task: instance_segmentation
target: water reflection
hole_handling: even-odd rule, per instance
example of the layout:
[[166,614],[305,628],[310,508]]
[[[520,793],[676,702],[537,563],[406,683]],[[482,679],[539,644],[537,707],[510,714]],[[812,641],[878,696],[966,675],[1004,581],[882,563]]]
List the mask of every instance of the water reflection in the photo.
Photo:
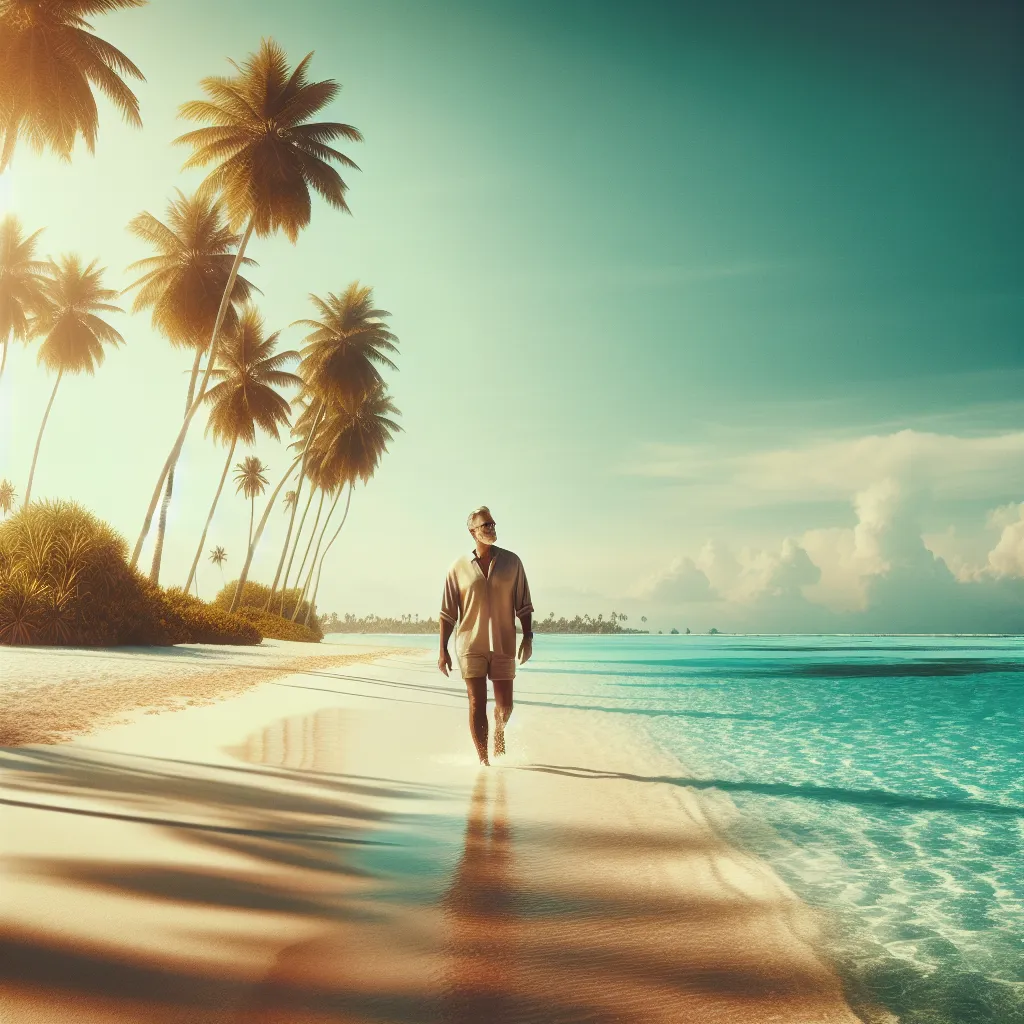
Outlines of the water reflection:
[[500,771],[480,771],[472,793],[466,827],[463,854],[442,900],[445,974],[441,1003],[441,1018],[450,1024],[468,1024],[485,1021],[498,1023],[520,1018],[520,1001],[511,996],[519,987],[515,981],[518,921],[515,907],[516,879],[515,850],[508,818],[505,779]]
[[328,708],[310,714],[298,715],[280,719],[262,729],[250,733],[240,745],[227,748],[229,754],[249,763],[299,770],[341,774],[344,768],[346,714],[342,709]]

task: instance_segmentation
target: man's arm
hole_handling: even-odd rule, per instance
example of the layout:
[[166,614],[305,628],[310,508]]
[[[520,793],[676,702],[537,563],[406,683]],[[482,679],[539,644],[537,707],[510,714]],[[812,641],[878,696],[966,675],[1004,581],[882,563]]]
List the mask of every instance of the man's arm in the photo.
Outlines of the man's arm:
[[440,650],[438,664],[440,671],[447,676],[452,666],[452,660],[448,650],[448,643],[454,629],[454,624],[441,615],[440,620]]
[[532,655],[532,612],[524,612],[518,616],[522,625],[523,638],[519,648],[518,657],[520,664],[524,664]]

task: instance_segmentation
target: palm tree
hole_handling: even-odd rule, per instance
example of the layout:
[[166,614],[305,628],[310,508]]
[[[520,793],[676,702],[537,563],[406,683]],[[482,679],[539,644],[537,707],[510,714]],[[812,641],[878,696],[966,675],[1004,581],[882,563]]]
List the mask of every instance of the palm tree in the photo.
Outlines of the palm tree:
[[226,560],[226,552],[223,546],[215,546],[209,554],[209,560],[220,568],[222,579],[222,586],[224,581],[223,564]]
[[251,509],[249,535],[249,543],[251,546],[254,517],[254,505],[255,497],[263,494],[269,481],[265,473],[269,467],[262,463],[257,456],[247,456],[243,462],[236,464],[234,478],[237,484],[236,493],[243,493],[251,502]]
[[22,233],[21,224],[15,215],[9,213],[0,223],[0,338],[3,348],[0,364],[0,376],[2,376],[6,363],[9,342],[12,337],[25,342],[30,335],[29,316],[38,310],[42,300],[42,279],[48,264],[33,258],[41,229],[26,237]]
[[[300,420],[306,430],[305,440],[307,448],[318,430],[318,419],[324,416],[329,405],[350,402],[379,388],[384,383],[377,368],[381,365],[397,369],[389,354],[397,352],[398,339],[383,321],[392,314],[374,306],[372,288],[353,281],[341,295],[329,293],[326,301],[311,293],[310,298],[321,318],[300,320],[295,323],[311,329],[305,340],[299,371],[305,382],[310,401]],[[296,510],[293,506],[278,568],[269,598],[271,601],[291,538]],[[282,614],[285,589],[298,544],[297,536],[282,584]],[[305,474],[305,462],[296,485],[300,494]]]
[[[343,519],[321,557],[315,585],[309,600],[306,619],[307,625],[314,602],[324,558],[346,521],[355,481],[360,478],[365,485],[372,476],[395,434],[402,429],[394,418],[401,414],[382,385],[355,401],[348,401],[325,423],[325,427],[311,447],[312,472],[335,483],[339,490],[344,482],[350,484]],[[320,547],[319,541],[293,618],[310,587]],[[329,514],[320,541],[326,532]]]
[[282,369],[287,362],[298,358],[298,353],[292,350],[275,354],[280,332],[265,337],[264,320],[253,306],[246,306],[222,349],[220,364],[214,373],[218,381],[203,399],[212,406],[206,432],[213,431],[215,441],[228,444],[229,449],[223,472],[186,582],[187,589],[195,573],[238,440],[249,445],[255,443],[257,426],[274,439],[280,439],[279,426],[288,422],[290,405],[275,389],[301,385],[301,378]]
[[300,372],[311,391],[326,399],[350,399],[370,392],[383,382],[377,367],[381,365],[398,369],[387,354],[397,352],[397,338],[383,321],[392,315],[386,310],[374,308],[372,288],[352,282],[341,296],[329,293],[326,301],[311,293],[310,299],[320,314],[320,319],[302,319],[294,324],[310,328],[302,354]]
[[[223,210],[214,198],[207,196],[187,197],[178,189],[177,198],[169,201],[165,224],[145,210],[127,225],[130,232],[152,245],[158,254],[130,264],[128,272],[141,271],[141,276],[124,291],[138,289],[132,308],[134,314],[150,308],[152,325],[175,346],[195,351],[186,399],[185,415],[192,405],[201,358],[206,349],[240,238],[225,225]],[[174,465],[167,476],[150,575],[151,580],[158,583],[169,507],[173,491]],[[224,320],[225,329],[232,330],[237,322],[236,305],[248,300],[255,288],[239,274],[234,282]],[[255,265],[251,259],[243,259],[243,264]]]
[[292,490],[287,491],[283,500],[283,508],[286,512],[295,504],[296,498],[296,492]]
[[98,127],[98,113],[92,89],[96,86],[118,109],[127,122],[141,128],[138,101],[123,79],[127,77],[144,80],[142,73],[126,55],[90,31],[89,15],[145,6],[146,0],[0,0],[0,140],[0,173],[9,163],[20,135],[38,151],[48,148],[68,161],[79,134],[93,153]]
[[43,417],[34,452],[23,505],[28,506],[42,437],[59,385],[65,372],[93,374],[105,357],[104,344],[115,346],[124,343],[123,336],[96,314],[103,312],[124,312],[108,300],[118,297],[116,291],[102,287],[101,280],[103,272],[95,260],[84,268],[78,255],[63,256],[59,263],[50,259],[47,276],[41,279],[45,304],[32,322],[31,335],[43,338],[37,361],[58,375]]
[[5,478],[0,483],[0,510],[6,516],[12,509],[16,495],[16,491],[14,486],[10,481]]
[[293,243],[311,218],[311,188],[334,208],[349,213],[345,195],[348,187],[331,163],[353,168],[357,165],[329,144],[338,138],[359,142],[363,136],[350,125],[332,122],[309,123],[310,118],[334,99],[341,87],[334,81],[309,82],[310,53],[291,71],[285,53],[275,41],[264,38],[258,51],[240,65],[231,62],[237,74],[226,77],[209,77],[200,82],[209,99],[188,102],[179,109],[180,117],[208,125],[187,133],[174,141],[194,149],[183,169],[215,165],[200,187],[201,194],[221,193],[232,230],[244,229],[213,328],[206,373],[159,477],[131,560],[134,566],[148,531],[165,479],[178,456],[217,359],[217,338],[235,278],[252,232],[263,238],[282,230]]

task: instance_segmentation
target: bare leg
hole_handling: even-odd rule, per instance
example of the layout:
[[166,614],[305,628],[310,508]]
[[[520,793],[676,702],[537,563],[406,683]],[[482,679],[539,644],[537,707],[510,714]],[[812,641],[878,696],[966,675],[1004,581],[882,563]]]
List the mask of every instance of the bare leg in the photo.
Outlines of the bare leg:
[[494,752],[495,756],[505,755],[504,730],[513,709],[513,680],[493,680],[495,707],[495,725]]
[[487,690],[485,677],[465,679],[469,700],[469,721],[471,733],[481,764],[489,766],[488,751]]

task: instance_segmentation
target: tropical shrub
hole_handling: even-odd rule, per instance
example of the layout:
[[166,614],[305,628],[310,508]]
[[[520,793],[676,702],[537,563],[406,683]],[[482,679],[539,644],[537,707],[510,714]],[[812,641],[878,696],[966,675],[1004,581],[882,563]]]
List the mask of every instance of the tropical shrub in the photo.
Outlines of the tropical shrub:
[[259,643],[262,637],[252,623],[236,618],[187,596],[161,590],[128,565],[126,541],[111,528],[78,504],[66,501],[31,502],[0,525],[0,644],[110,646],[125,644],[162,645],[190,642],[221,643]]
[[298,621],[294,622],[278,615],[248,606],[241,606],[235,614],[253,624],[263,636],[275,639],[319,643],[323,637],[321,632]]
[[[244,585],[238,608],[248,607],[264,610],[271,590],[265,585],[247,580]],[[281,609],[281,591],[276,591],[268,611],[279,614],[290,621],[301,594],[300,588],[289,588],[284,593],[284,605]],[[213,604],[226,610],[230,608],[237,585],[237,580],[232,580],[224,586],[214,599]],[[301,601],[296,619],[300,623],[305,621],[309,607],[309,601]],[[309,617],[311,623],[316,621],[315,604],[312,613]]]
[[187,637],[174,642],[246,645],[260,644],[263,635],[261,630],[252,622],[235,614],[231,614],[178,588],[171,588],[161,593],[164,610],[176,619],[175,632],[179,630]]

